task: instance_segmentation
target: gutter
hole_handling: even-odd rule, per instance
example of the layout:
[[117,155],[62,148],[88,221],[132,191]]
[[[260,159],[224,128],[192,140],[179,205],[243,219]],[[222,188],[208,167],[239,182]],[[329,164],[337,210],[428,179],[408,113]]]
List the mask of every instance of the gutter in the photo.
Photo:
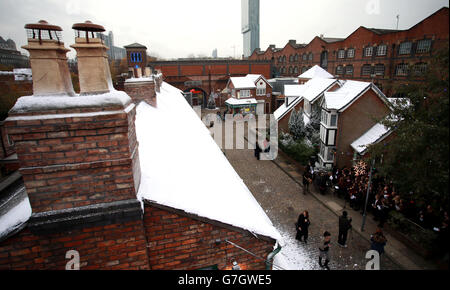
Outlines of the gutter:
[[277,242],[278,247],[275,250],[268,254],[266,262],[266,270],[272,270],[273,260],[275,256],[276,255],[280,252],[282,248],[280,244]]

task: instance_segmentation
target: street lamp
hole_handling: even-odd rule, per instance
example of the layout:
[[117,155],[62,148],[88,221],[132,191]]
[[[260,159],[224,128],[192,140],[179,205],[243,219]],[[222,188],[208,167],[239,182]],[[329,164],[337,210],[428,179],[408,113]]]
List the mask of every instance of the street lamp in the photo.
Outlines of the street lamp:
[[374,160],[373,158],[371,167],[370,169],[368,185],[367,190],[365,203],[364,208],[363,218],[361,228],[361,232],[365,231],[364,230],[364,228],[366,217],[367,206],[369,194],[372,178],[372,173],[375,163],[375,158]]

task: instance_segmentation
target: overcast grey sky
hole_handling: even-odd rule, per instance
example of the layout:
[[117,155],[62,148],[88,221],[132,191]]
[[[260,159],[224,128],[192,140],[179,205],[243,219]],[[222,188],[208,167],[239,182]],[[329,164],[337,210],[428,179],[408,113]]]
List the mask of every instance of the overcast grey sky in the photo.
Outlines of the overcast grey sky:
[[[71,28],[72,24],[88,20],[104,26],[106,30],[114,32],[116,46],[123,46],[134,42],[138,42],[147,46],[150,54],[155,54],[166,59],[186,57],[190,54],[211,56],[212,50],[217,47],[219,57],[238,56],[242,55],[242,36],[240,32],[241,20],[241,0],[126,0],[36,0],[0,0],[0,36],[13,39],[18,46],[26,44],[25,24],[44,19],[63,28],[63,35],[66,47],[74,43],[74,34]],[[396,15],[400,14],[399,29],[407,29],[444,6],[449,7],[449,0],[279,0],[260,0],[260,46],[264,51],[270,43],[282,48],[289,39],[296,39],[298,43],[308,43],[314,36],[323,34],[327,37],[346,37],[360,26],[392,29],[396,29]],[[75,57],[73,49],[67,56]]]

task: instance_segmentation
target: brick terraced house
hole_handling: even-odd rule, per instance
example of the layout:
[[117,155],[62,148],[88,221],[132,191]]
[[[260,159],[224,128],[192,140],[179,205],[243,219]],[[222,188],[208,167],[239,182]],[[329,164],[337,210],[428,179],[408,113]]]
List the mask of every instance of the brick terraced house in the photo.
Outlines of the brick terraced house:
[[[321,166],[331,168],[335,165],[339,168],[346,167],[351,167],[356,154],[362,153],[362,146],[366,146],[379,141],[379,137],[388,132],[377,132],[385,128],[378,122],[390,113],[391,103],[381,91],[373,83],[348,80],[342,82],[342,86],[338,89],[334,91],[325,92],[321,104],[320,138],[321,142],[319,155],[319,162]],[[374,135],[378,137],[373,138]]]
[[249,74],[244,77],[230,77],[225,90],[227,93],[227,97],[225,104],[229,112],[233,114],[239,113],[244,114],[248,113],[259,114],[270,114],[272,111],[272,104],[276,98],[272,94],[272,86],[263,75],[253,74]]
[[314,66],[313,68],[303,73],[299,79],[299,84],[285,85],[285,102],[274,112],[274,116],[278,122],[279,129],[285,132],[289,132],[288,125],[292,110],[294,107],[297,111],[302,110],[305,124],[309,123],[313,115],[319,115],[321,110],[320,104],[325,92],[338,89],[341,85],[340,81],[336,80],[324,70],[318,66]]
[[329,38],[318,35],[307,44],[296,44],[296,40],[291,40],[282,48],[277,48],[272,44],[264,51],[256,49],[248,60],[271,60],[278,76],[297,76],[315,65],[319,65],[333,75],[340,78],[364,81],[372,81],[388,96],[392,96],[396,93],[392,90],[392,85],[405,83],[407,77],[413,75],[417,81],[421,80],[421,74],[427,69],[430,59],[436,51],[448,44],[449,36],[449,7],[443,7],[417,24],[406,30],[400,30],[369,28],[361,26],[345,38]]
[[[93,34],[105,31],[102,26],[89,22],[73,24],[77,35],[74,46],[78,57],[81,94],[75,94],[71,83],[64,44],[61,40],[61,27],[42,21],[35,24],[27,24],[28,43],[24,48],[30,52],[30,60],[33,73],[33,95],[19,98],[5,121],[6,132],[14,143],[20,165],[21,184],[12,184],[0,191],[0,269],[169,269],[230,269],[235,261],[243,269],[271,269],[271,262],[283,243],[280,235],[256,200],[217,146],[204,125],[182,96],[181,91],[162,81],[162,74],[148,76],[139,81],[135,79],[124,86],[127,92],[117,91],[112,87],[105,44]],[[218,186],[225,177],[228,186]],[[79,256],[79,263],[73,261]]]

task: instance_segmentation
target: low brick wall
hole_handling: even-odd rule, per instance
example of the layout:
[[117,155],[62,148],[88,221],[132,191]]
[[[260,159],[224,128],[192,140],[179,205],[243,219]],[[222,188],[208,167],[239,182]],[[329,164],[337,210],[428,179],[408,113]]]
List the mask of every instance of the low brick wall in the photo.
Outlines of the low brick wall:
[[[172,209],[146,204],[144,218],[144,224],[147,237],[150,268],[155,269],[176,270],[180,269],[191,270],[217,265],[220,270],[231,269],[232,261],[237,261],[243,270],[265,270],[265,262],[224,241],[226,239],[250,251],[260,257],[266,259],[268,254],[273,251],[275,241],[269,238],[257,238],[248,232],[212,221],[204,221],[178,213]],[[216,244],[217,239],[221,239],[222,243]]]
[[139,104],[141,101],[145,101],[152,106],[157,107],[157,104],[155,88],[155,83],[153,80],[149,81],[134,82],[125,82],[124,86],[124,90],[132,99],[135,104]]

